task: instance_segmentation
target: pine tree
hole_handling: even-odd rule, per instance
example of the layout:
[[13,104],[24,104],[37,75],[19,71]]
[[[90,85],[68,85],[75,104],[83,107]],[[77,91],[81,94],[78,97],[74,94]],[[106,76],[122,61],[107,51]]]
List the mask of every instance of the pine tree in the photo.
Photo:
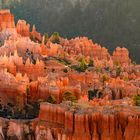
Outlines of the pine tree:
[[52,43],[54,43],[60,44],[60,36],[58,32],[54,32],[52,35],[52,41],[51,39]]
[[62,94],[64,95],[62,96],[64,101],[66,101],[77,102],[77,99],[75,95],[74,94],[74,93],[68,91]]
[[47,102],[52,103],[52,104],[56,103],[56,100],[54,96],[50,95],[47,100]]
[[80,62],[80,69],[81,71],[85,71],[87,69],[87,65],[85,59],[83,57]]

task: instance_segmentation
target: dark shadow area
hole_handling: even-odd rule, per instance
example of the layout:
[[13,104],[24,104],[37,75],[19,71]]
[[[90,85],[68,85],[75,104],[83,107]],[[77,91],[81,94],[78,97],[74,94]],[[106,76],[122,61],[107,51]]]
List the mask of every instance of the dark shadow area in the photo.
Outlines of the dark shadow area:
[[24,106],[25,107],[21,109],[19,106],[11,104],[12,103],[8,103],[7,105],[4,105],[0,104],[0,117],[1,117],[9,119],[33,119],[37,118],[39,114],[39,110],[40,106],[39,103],[35,102],[37,103],[30,104],[30,105],[28,104]]

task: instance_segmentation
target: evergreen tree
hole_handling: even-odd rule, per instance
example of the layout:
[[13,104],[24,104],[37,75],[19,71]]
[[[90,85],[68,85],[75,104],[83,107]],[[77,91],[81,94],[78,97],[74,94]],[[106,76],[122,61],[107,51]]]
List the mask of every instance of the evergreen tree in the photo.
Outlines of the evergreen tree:
[[52,103],[52,104],[56,103],[56,100],[54,96],[50,95],[47,100],[47,102]]
[[44,34],[45,37],[44,44],[46,44],[48,40],[49,37],[47,33]]
[[62,96],[64,101],[66,101],[77,102],[77,99],[75,95],[74,94],[74,93],[68,91],[62,94],[64,95]]
[[140,95],[138,94],[139,95],[135,95],[133,99],[136,106],[140,106]]
[[51,37],[52,44],[53,43],[55,43],[60,44],[60,36],[58,32],[54,32]]
[[82,71],[82,72],[86,70],[87,69],[87,65],[85,59],[83,57],[80,62],[80,71]]
[[91,67],[95,66],[94,65],[94,62],[92,58],[91,60],[90,58],[88,66]]

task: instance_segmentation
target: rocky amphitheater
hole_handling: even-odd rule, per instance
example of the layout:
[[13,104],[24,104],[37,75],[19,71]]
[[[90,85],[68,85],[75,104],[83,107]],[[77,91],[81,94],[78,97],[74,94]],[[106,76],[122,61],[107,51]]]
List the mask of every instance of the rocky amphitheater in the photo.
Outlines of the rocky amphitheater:
[[138,98],[140,94],[140,65],[136,64],[129,56],[129,51],[123,47],[117,47],[112,54],[104,47],[85,37],[78,37],[70,39],[67,39],[57,35],[56,33],[46,39],[46,35],[41,35],[37,30],[35,26],[31,27],[30,24],[23,20],[19,20],[15,25],[14,16],[9,10],[0,10],[0,140],[140,140],[140,97]]

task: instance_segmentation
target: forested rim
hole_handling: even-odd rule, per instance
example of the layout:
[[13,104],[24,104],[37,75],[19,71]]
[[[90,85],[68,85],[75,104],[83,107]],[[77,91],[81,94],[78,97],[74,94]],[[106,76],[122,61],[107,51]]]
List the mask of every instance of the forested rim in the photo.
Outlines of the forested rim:
[[118,46],[123,46],[128,48],[134,60],[140,63],[140,54],[139,56],[140,48],[140,0],[12,0],[8,0],[3,3],[3,7],[10,7],[15,16],[16,22],[19,18],[27,20],[31,24],[36,24],[38,30],[42,33],[47,32],[49,35],[56,31],[60,33],[64,37],[71,38],[77,36],[87,36],[95,41],[93,42],[97,42],[107,47],[111,51]]

